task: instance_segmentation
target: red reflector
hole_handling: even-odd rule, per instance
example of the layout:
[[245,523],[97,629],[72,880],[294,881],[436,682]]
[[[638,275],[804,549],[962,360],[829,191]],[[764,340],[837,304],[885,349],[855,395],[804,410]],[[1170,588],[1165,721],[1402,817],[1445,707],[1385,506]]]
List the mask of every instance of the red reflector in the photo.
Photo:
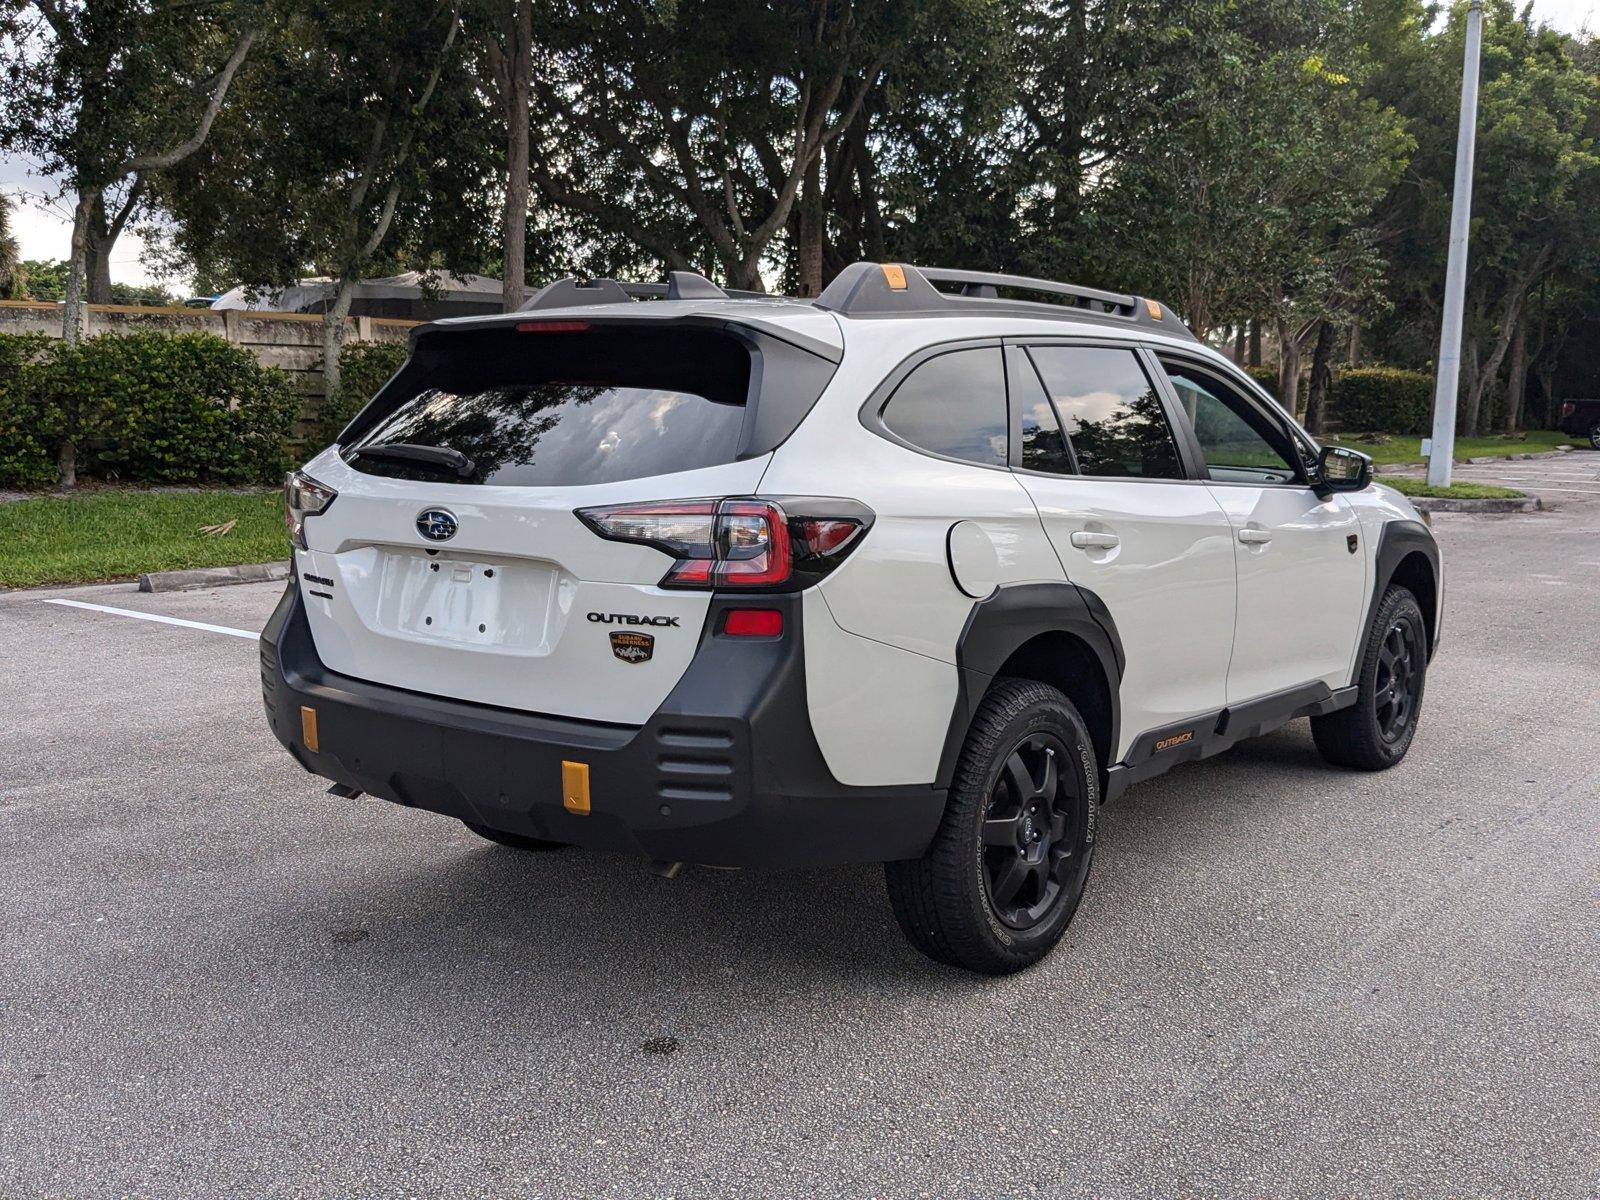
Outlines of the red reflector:
[[562,333],[585,332],[590,329],[590,324],[586,321],[544,321],[522,322],[517,324],[515,329],[519,332],[538,333]]
[[762,609],[733,609],[727,613],[722,631],[729,636],[768,637],[780,636],[783,631],[783,615],[780,610]]

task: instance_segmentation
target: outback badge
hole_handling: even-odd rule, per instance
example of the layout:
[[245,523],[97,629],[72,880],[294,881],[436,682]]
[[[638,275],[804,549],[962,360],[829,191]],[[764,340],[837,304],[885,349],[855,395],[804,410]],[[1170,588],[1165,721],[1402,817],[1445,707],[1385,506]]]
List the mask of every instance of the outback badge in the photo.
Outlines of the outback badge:
[[626,632],[610,632],[609,637],[614,655],[621,661],[632,664],[639,664],[649,661],[653,655],[654,635]]

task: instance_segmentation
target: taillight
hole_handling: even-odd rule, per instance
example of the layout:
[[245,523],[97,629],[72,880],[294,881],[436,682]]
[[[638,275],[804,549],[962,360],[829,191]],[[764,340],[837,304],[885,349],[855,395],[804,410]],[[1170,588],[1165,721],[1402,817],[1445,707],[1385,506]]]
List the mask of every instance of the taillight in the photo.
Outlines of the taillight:
[[871,510],[853,501],[784,497],[781,502],[750,498],[704,499],[620,505],[577,510],[576,515],[601,536],[611,540],[650,545],[675,559],[659,584],[666,588],[750,590],[797,590],[817,581],[846,558],[873,520]]
[[305,519],[324,512],[337,496],[334,490],[323,485],[298,470],[286,474],[284,486],[285,522],[292,545],[300,549],[308,549],[303,528]]
[[1571,416],[1576,412],[1576,405],[1571,402],[1566,402],[1561,405],[1560,414],[1563,419]]

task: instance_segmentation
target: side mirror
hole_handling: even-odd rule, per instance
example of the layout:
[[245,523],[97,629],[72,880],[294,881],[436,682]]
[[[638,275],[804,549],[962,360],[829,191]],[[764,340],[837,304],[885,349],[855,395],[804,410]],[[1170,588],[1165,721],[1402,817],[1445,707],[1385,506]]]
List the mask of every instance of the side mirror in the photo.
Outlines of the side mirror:
[[1320,478],[1315,489],[1318,493],[1350,492],[1363,490],[1370,484],[1372,473],[1372,460],[1369,456],[1342,446],[1330,445],[1322,448],[1318,461]]

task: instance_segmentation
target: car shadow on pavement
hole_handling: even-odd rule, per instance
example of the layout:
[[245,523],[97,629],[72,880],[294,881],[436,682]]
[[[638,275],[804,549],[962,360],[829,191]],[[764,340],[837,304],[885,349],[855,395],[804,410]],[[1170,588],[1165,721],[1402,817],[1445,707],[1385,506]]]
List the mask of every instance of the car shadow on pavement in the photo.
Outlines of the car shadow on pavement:
[[[274,923],[301,945],[314,940],[336,974],[353,970],[361,992],[392,997],[409,993],[418,978],[448,979],[490,989],[533,975],[582,993],[596,1010],[619,1011],[686,986],[725,987],[734,980],[769,1003],[788,1003],[796,980],[822,992],[880,989],[913,994],[934,975],[942,988],[984,990],[997,982],[927,962],[907,946],[890,912],[878,866],[728,871],[688,866],[676,880],[659,877],[639,858],[590,851],[524,852],[484,843],[454,823],[430,814],[396,809],[381,816],[404,823],[405,837],[386,832],[383,846],[400,850],[377,867],[286,899]],[[1117,877],[1119,864],[1167,853],[1214,854],[1217,838],[1238,840],[1240,824],[1228,816],[1235,804],[1295,805],[1308,790],[1304,781],[1325,772],[1304,732],[1283,731],[1141,785],[1102,810],[1095,880],[1068,942],[1115,940],[1128,921],[1146,922],[1149,897]],[[331,840],[370,838],[373,812],[356,809]]]

